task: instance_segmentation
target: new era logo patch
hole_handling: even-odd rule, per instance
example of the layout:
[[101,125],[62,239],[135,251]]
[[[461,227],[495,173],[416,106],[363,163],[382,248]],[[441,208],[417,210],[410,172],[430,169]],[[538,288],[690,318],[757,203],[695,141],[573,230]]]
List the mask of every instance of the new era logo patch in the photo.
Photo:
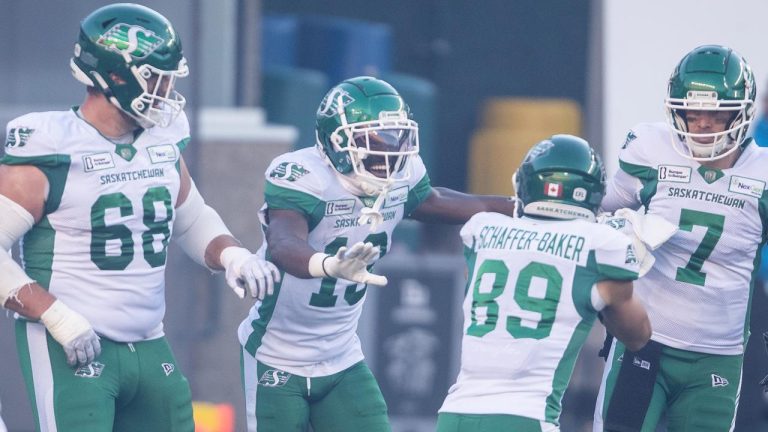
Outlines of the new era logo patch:
[[727,379],[715,374],[711,374],[711,379],[712,387],[724,387],[728,385],[730,383]]
[[175,370],[175,366],[173,364],[169,363],[162,363],[161,365],[166,376],[169,376]]
[[562,191],[562,185],[558,183],[553,183],[545,182],[544,187],[544,191],[545,195],[549,197],[558,198],[562,197],[563,192]]
[[639,367],[646,370],[650,370],[650,362],[647,361],[640,358],[634,355],[633,360],[633,366]]

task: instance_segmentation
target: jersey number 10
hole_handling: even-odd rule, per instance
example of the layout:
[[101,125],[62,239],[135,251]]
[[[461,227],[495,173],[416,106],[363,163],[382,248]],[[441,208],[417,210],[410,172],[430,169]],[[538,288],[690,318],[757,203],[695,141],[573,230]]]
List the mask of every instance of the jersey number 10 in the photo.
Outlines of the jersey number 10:
[[[311,294],[310,303],[311,306],[320,307],[334,307],[337,301],[337,297],[334,293],[337,282],[336,278],[327,277],[322,279],[319,292]],[[346,287],[345,291],[344,298],[348,305],[352,306],[359,302],[363,297],[367,288],[367,283],[362,289],[357,290],[358,284],[351,284]],[[380,248],[379,260],[385,255],[388,247],[388,240],[387,233],[382,232],[368,235],[363,242],[369,242]],[[344,237],[339,237],[326,246],[324,253],[331,255],[335,255],[341,247],[347,246],[348,238]],[[373,265],[368,267],[369,271]]]

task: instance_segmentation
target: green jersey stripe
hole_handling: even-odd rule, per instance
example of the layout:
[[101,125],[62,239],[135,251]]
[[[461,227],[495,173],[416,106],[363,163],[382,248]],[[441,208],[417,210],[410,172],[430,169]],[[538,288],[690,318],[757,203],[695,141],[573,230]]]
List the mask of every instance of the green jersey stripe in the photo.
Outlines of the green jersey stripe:
[[0,164],[13,165],[31,165],[41,169],[46,176],[48,181],[50,190],[45,205],[45,214],[49,214],[55,211],[58,207],[61,201],[69,170],[71,160],[69,155],[55,154],[43,156],[29,157],[17,157],[6,154],[0,160]]
[[547,398],[546,402],[545,417],[546,421],[554,424],[559,425],[559,416],[562,410],[562,397],[569,382],[580,350],[585,342],[594,321],[594,317],[591,321],[581,320],[575,329],[559,363],[555,371],[552,383],[552,392]]
[[277,209],[292,210],[303,214],[307,219],[309,227],[309,231],[312,231],[320,222],[324,216],[325,208],[325,202],[307,193],[302,192],[278,186],[268,181],[265,183],[265,201],[270,209]]
[[405,204],[404,213],[404,217],[408,217],[420,204],[426,200],[431,192],[431,186],[429,176],[425,173],[421,179],[414,187],[409,190],[407,201]]
[[258,309],[259,318],[252,321],[251,326],[253,330],[244,346],[245,350],[255,357],[257,351],[266,332],[267,326],[272,317],[279,296],[282,283],[285,277],[285,272],[281,270],[281,282],[274,283],[274,294],[270,296],[265,297]]

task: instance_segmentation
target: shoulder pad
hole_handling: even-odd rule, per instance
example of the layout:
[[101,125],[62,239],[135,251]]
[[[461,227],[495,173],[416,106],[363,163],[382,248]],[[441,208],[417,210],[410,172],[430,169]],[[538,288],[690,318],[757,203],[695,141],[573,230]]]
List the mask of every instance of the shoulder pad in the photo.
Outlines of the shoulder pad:
[[66,118],[70,114],[66,112],[42,112],[40,113],[30,113],[11,120],[6,127],[6,135],[4,145],[6,154],[15,157],[33,157],[54,154],[58,153],[58,144],[61,140],[57,138],[65,131],[66,127],[64,123],[71,120]]
[[283,154],[273,160],[265,172],[266,180],[278,186],[305,192],[318,197],[334,179],[329,167],[319,156],[314,148],[308,148]]

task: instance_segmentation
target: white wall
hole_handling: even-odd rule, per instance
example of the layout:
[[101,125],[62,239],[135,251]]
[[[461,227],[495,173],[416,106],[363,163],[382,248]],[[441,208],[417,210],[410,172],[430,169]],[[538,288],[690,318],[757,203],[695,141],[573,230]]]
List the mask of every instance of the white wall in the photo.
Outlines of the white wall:
[[768,90],[768,30],[758,24],[768,15],[768,0],[663,0],[619,1],[603,0],[603,38],[602,43],[604,72],[603,93],[603,148],[609,176],[617,169],[618,152],[628,130],[636,123],[650,121],[665,121],[663,103],[668,78],[681,58],[692,49],[703,44],[719,44],[729,46],[744,56],[755,72],[759,100],[764,91]]

